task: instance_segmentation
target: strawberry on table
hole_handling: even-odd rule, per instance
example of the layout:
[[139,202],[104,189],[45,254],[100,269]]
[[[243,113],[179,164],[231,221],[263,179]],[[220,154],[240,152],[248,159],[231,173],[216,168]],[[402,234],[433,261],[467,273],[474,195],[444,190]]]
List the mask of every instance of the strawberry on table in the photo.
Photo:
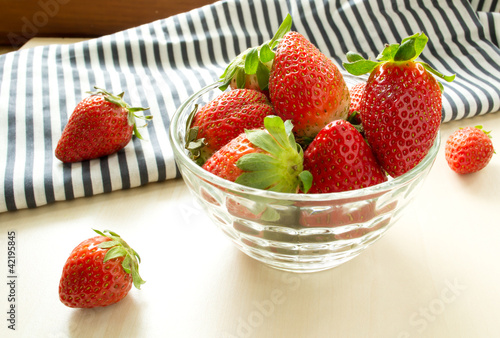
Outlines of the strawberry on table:
[[467,127],[459,129],[450,135],[446,142],[445,149],[445,157],[448,164],[452,170],[460,174],[474,173],[486,167],[495,152],[489,131],[484,131],[482,126],[477,126],[473,127]]
[[304,169],[310,171],[313,176],[313,183],[308,193],[330,193],[358,189],[367,187],[387,181],[387,178],[384,172],[378,164],[370,148],[359,131],[347,121],[343,120],[337,120],[332,122],[322,129],[308,147],[304,153]]
[[55,157],[65,163],[70,163],[93,159],[112,154],[124,148],[130,141],[133,135],[143,139],[137,129],[135,117],[150,120],[153,116],[138,116],[134,113],[150,108],[130,107],[123,99],[123,93],[115,95],[96,87],[96,92],[90,92],[91,96],[85,98],[77,105],[63,131],[55,150]]
[[427,64],[416,60],[423,50],[428,40],[424,33],[418,33],[402,40],[401,44],[386,45],[382,53],[376,58],[380,61],[365,60],[361,55],[351,52],[347,53],[347,62],[343,64],[347,71],[354,75],[370,74],[365,89],[360,106],[360,114],[366,137],[374,152],[377,159],[384,169],[393,177],[400,176],[415,167],[426,155],[433,144],[438,132],[441,121],[442,99],[442,86],[433,75],[437,76],[446,81],[453,81],[455,75],[446,76],[433,69]]
[[292,131],[293,126],[290,121],[283,122],[281,118],[274,116],[267,116],[264,120],[265,129],[257,129],[247,130],[231,141],[216,152],[203,165],[204,169],[220,177],[249,187],[287,193],[294,193],[300,190],[305,192],[309,189],[312,178],[309,172],[303,170],[303,150],[295,141]]
[[349,91],[344,79],[337,66],[300,33],[291,31],[286,33],[278,45],[269,79],[269,94],[277,115],[284,120],[291,120],[294,126],[294,132],[299,142],[307,144],[316,136],[318,132],[330,122],[334,120],[347,118],[349,108]]
[[125,297],[133,285],[138,289],[146,282],[140,278],[138,265],[140,261],[139,255],[118,235],[111,231],[102,231],[94,230],[98,236],[85,240],[73,249],[63,268],[59,286],[59,296],[62,303],[69,307],[76,308],[89,308],[106,306],[116,303]]
[[264,94],[258,91],[247,89],[237,89],[223,92],[200,109],[193,112],[192,120],[188,121],[189,127],[186,145],[193,159],[202,164],[216,151],[243,132],[246,129],[252,129],[264,127],[264,117],[274,113],[274,109]]

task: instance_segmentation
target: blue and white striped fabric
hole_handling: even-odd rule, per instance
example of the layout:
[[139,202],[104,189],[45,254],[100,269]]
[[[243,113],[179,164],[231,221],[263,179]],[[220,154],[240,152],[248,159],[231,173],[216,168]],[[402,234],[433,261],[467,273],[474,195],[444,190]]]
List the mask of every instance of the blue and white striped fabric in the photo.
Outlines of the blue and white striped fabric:
[[[457,73],[456,81],[445,85],[443,100],[443,122],[500,111],[500,81],[499,18],[500,4],[495,0],[430,1],[426,0],[345,0],[256,1],[228,0],[115,34],[72,45],[56,45],[34,48],[0,56],[0,212],[40,206],[50,203],[140,186],[149,183],[178,177],[168,137],[169,120],[179,104],[198,89],[214,81],[232,58],[245,49],[269,40],[288,12],[292,15],[294,22],[292,29],[300,32],[340,66],[348,50],[360,52],[366,57],[375,58],[384,43],[400,42],[402,38],[424,30],[431,40],[420,58],[445,73]],[[54,149],[70,114],[76,105],[95,84],[116,93],[123,91],[128,102],[135,106],[148,106],[155,119],[141,132],[148,142],[135,139],[120,152],[100,159],[65,165],[54,157]]]

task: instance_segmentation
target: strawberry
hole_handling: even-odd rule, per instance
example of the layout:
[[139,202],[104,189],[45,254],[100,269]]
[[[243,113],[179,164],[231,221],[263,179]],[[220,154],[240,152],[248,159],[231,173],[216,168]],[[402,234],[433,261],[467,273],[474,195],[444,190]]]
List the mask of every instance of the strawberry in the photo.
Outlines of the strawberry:
[[366,82],[360,82],[349,88],[350,103],[349,110],[349,115],[350,115],[356,112],[359,112],[363,94],[366,86]]
[[275,55],[273,50],[277,45],[279,41],[290,29],[292,25],[292,17],[288,14],[280,26],[271,40],[267,41],[260,46],[249,48],[240,54],[234,59],[231,62],[220,77],[221,84],[220,89],[224,90],[229,86],[234,89],[241,88],[252,89],[260,91],[267,94],[268,92],[269,76]]
[[309,172],[303,170],[303,152],[301,147],[296,143],[292,132],[293,126],[289,120],[283,123],[282,119],[276,116],[267,116],[264,120],[265,129],[257,129],[247,130],[231,141],[216,152],[203,165],[204,169],[222,178],[247,186],[255,188],[288,193],[295,193],[300,189],[306,193],[312,179]]
[[350,103],[349,110],[349,114],[346,120],[353,124],[364,136],[364,129],[363,129],[359,111],[362,100],[362,96],[367,83],[363,82],[360,82],[349,88]]
[[110,305],[118,302],[128,294],[133,284],[139,290],[141,285],[145,283],[141,278],[138,271],[139,255],[116,233],[109,231],[102,232],[93,230],[100,235],[84,241],[74,248],[64,266],[59,286],[59,296],[62,303],[68,307],[77,308],[90,308]]
[[331,122],[324,128],[319,133],[304,152],[304,169],[310,171],[313,176],[313,182],[309,193],[328,193],[364,188],[387,181],[386,175],[377,163],[375,158],[370,148],[359,131],[347,121],[343,120],[337,120]]
[[269,79],[269,94],[277,115],[284,120],[291,120],[294,126],[294,133],[300,143],[310,142],[323,127],[333,120],[346,119],[349,109],[349,91],[344,79],[336,65],[322,53],[309,41],[299,33],[291,31],[286,33],[278,45]]
[[[88,92],[92,95],[85,98],[77,105],[63,131],[60,139],[55,150],[55,156],[60,160],[65,163],[77,162],[97,158],[115,153],[125,147],[130,141],[134,133],[137,137],[142,138],[137,129],[135,118],[140,116],[135,115],[135,112],[146,110],[149,108],[131,107],[123,100],[123,93],[116,95],[111,94],[104,90],[96,87],[97,91],[93,92]],[[147,120],[152,119],[152,116],[141,117]]]
[[241,133],[246,129],[252,129],[264,127],[264,117],[274,113],[274,109],[264,94],[255,90],[245,89],[236,89],[228,91],[222,93],[208,103],[199,110],[193,112],[192,120],[187,121],[190,128],[186,144],[192,158],[196,160],[199,164],[203,164],[212,154]]
[[433,74],[447,81],[453,81],[455,75],[446,76],[433,69],[426,63],[415,61],[423,50],[428,40],[424,33],[418,33],[402,40],[401,45],[397,44],[387,45],[381,54],[377,58],[379,62],[364,59],[361,55],[350,52],[346,55],[348,62],[344,63],[345,69],[353,75],[361,75],[370,72],[360,106],[360,114],[367,141],[371,146],[378,161],[389,174],[394,177],[400,176],[415,167],[427,154],[437,135],[441,120],[442,100],[442,85],[436,79]]
[[381,195],[373,194],[370,199],[362,200],[358,198],[348,199],[343,199],[339,201],[331,201],[315,202],[314,207],[308,207],[306,203],[301,210],[299,221],[302,227],[328,227],[351,226],[366,223],[377,218],[386,220],[391,219],[379,217],[385,214],[388,214],[395,209],[397,205],[397,201],[380,206],[376,198]]
[[490,161],[494,153],[495,153],[491,139],[490,133],[483,130],[482,126],[478,126],[474,127],[467,127],[459,129],[450,135],[446,142],[445,149],[445,157],[448,164],[452,170],[460,174],[466,174],[476,172],[484,168]]

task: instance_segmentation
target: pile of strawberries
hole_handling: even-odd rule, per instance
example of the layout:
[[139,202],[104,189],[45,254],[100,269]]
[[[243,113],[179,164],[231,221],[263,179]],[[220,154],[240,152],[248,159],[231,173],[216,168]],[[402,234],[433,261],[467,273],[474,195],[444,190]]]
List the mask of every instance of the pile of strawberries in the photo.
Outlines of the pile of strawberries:
[[[344,68],[353,75],[370,74],[368,79],[348,88],[341,73],[335,65],[301,34],[290,31],[293,22],[288,15],[272,39],[260,46],[249,49],[238,56],[229,64],[221,78],[220,89],[224,92],[190,117],[186,140],[186,147],[195,161],[209,171],[226,179],[257,188],[286,192],[326,193],[363,188],[386,181],[388,176],[397,177],[412,169],[426,156],[436,137],[441,120],[441,94],[443,87],[434,76],[450,82],[455,76],[444,76],[425,63],[415,61],[423,50],[428,39],[422,32],[406,38],[399,44],[386,45],[375,61],[367,60],[357,53],[349,52]],[[55,157],[65,163],[85,161],[113,154],[124,148],[134,135],[142,140],[135,118],[151,120],[153,116],[136,114],[149,108],[133,107],[123,100],[123,93],[115,95],[96,87],[89,97],[83,98],[73,111],[55,148]],[[451,169],[462,174],[479,171],[488,164],[494,152],[490,134],[482,129],[469,127],[459,130],[446,143],[446,159]]]
[[427,44],[427,38],[422,32],[406,38],[399,44],[386,45],[375,61],[365,59],[360,54],[349,52],[344,68],[353,75],[369,74],[368,80],[349,89],[338,67],[301,34],[291,31],[291,17],[287,16],[271,41],[242,53],[230,63],[221,78],[223,92],[213,100],[193,113],[188,122],[186,146],[193,160],[211,173],[231,181],[255,188],[288,193],[329,193],[364,188],[384,182],[390,177],[398,177],[415,167],[427,154],[434,142],[441,122],[442,86],[435,77],[451,82],[455,76],[444,76],[423,62],[415,61]]

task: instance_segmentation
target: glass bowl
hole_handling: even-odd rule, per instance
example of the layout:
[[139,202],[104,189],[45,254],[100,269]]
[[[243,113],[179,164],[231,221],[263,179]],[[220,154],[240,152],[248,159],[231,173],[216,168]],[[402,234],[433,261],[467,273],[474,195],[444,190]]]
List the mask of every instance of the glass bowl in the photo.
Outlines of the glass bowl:
[[[170,136],[176,162],[186,184],[194,197],[218,228],[222,230],[236,245],[244,253],[274,268],[294,272],[315,272],[335,267],[354,258],[380,238],[400,217],[423,183],[433,164],[440,146],[440,136],[439,132],[427,156],[413,169],[401,176],[378,185],[358,190],[325,194],[293,194],[272,192],[246,187],[220,178],[204,170],[190,159],[185,148],[185,137],[187,118],[196,105],[201,106],[222,92],[218,89],[219,83],[214,83],[205,87],[187,99],[178,109],[173,117],[170,127]],[[351,86],[361,79],[348,75],[344,75],[347,85]]]

